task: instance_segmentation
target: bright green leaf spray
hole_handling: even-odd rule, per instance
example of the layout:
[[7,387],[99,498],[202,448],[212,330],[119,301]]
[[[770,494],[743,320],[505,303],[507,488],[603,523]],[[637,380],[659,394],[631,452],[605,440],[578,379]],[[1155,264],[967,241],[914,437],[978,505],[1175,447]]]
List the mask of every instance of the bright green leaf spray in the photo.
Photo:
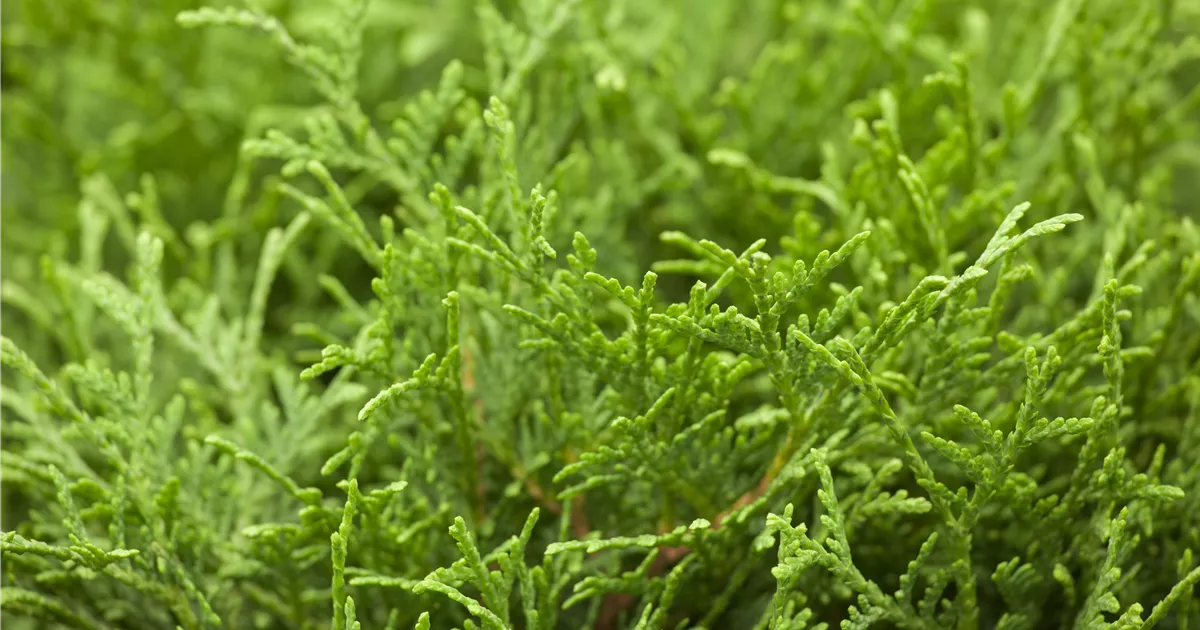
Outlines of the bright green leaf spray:
[[1200,235],[1194,201],[1200,191],[1200,13],[1194,3],[1059,0],[703,2],[248,0],[202,6],[194,0],[124,3],[80,1],[56,11],[37,1],[7,5],[2,24],[5,98],[0,364],[0,621],[13,628],[240,630],[881,628],[982,630],[1200,628],[1200,290]]

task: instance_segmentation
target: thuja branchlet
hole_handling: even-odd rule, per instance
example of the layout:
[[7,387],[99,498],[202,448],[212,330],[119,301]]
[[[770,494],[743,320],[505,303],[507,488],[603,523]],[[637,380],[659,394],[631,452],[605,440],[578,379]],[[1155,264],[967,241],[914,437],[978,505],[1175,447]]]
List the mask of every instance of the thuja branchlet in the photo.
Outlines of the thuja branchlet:
[[1200,624],[1192,593],[1200,576],[1200,233],[1195,220],[1199,13],[1188,2],[583,2],[237,2],[207,7],[181,0],[136,8],[84,1],[64,14],[29,2],[5,13],[3,245],[1,621],[18,628],[647,630],[664,628],[1181,629]]

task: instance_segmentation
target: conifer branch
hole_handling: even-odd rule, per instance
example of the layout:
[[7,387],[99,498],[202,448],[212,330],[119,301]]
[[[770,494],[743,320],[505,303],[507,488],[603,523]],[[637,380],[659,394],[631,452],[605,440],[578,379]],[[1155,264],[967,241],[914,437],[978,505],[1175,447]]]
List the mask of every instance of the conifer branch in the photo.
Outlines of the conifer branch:
[[4,184],[0,321],[3,620],[18,628],[507,630],[712,628],[1127,629],[1195,626],[1200,468],[1200,229],[1180,203],[1196,196],[1198,13],[1186,2],[984,0],[932,3],[553,2],[230,1],[214,7],[76,1],[67,13],[18,2],[4,23]]

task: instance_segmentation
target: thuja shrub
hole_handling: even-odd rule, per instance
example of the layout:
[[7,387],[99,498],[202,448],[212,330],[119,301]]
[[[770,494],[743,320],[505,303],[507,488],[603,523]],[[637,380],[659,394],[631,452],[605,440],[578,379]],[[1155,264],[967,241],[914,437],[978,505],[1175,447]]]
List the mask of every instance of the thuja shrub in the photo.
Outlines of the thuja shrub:
[[2,556],[1,619],[7,628],[237,629],[878,628],[1197,628],[1200,537],[1200,132],[1200,4],[1182,0],[671,1],[597,0],[248,0],[232,3],[13,0],[3,11]]

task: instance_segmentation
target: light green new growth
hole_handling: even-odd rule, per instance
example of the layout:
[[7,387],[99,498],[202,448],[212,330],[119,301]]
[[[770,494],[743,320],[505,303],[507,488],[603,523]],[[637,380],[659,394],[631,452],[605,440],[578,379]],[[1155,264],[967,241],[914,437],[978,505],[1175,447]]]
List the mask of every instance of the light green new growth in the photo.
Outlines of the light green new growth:
[[1096,630],[1200,628],[1200,524],[1200,143],[1200,4],[1170,0],[993,0],[567,1],[167,0],[143,5],[82,0],[62,6],[14,2],[3,14],[3,247],[0,253],[0,430],[0,621],[14,628],[296,630],[817,629]]

